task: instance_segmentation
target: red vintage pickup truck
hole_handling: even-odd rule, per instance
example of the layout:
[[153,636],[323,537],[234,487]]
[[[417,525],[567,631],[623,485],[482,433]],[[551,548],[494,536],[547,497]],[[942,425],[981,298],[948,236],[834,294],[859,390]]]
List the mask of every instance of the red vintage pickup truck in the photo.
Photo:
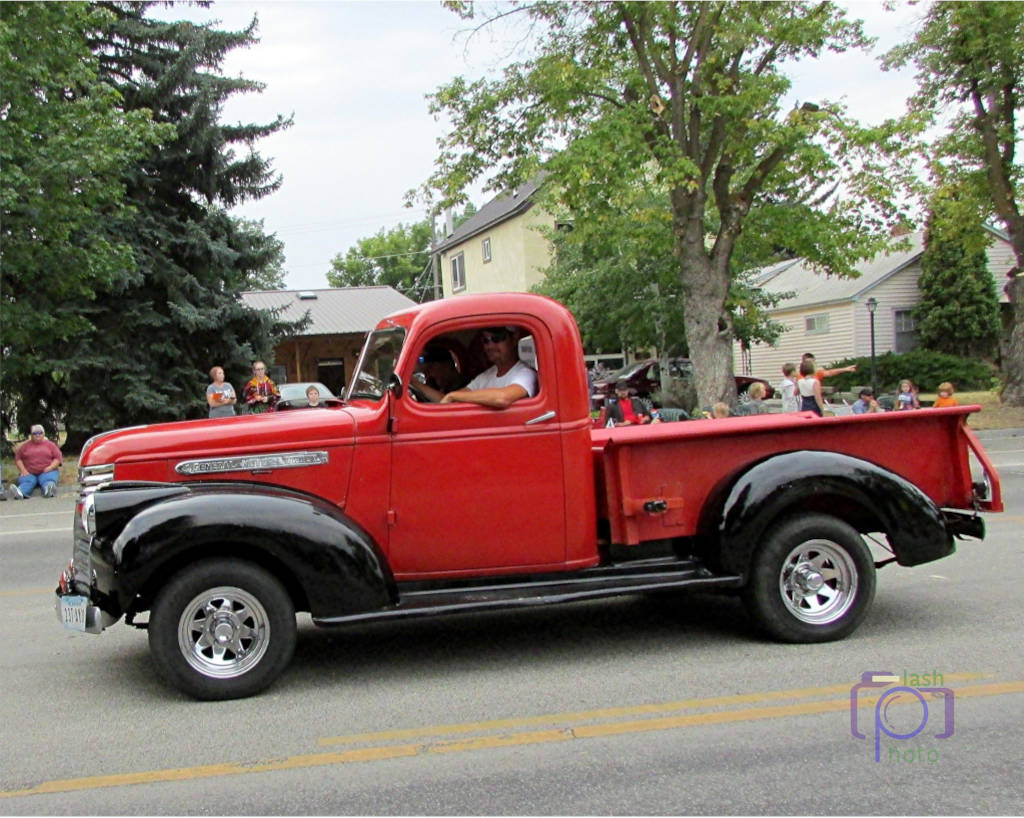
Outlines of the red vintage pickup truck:
[[[829,641],[849,635],[867,615],[875,589],[875,567],[891,562],[912,566],[952,554],[954,537],[985,535],[979,512],[1002,510],[998,475],[965,421],[976,406],[827,419],[805,413],[666,423],[610,429],[592,428],[580,333],[568,310],[537,295],[501,294],[437,301],[392,314],[369,334],[344,398],[322,408],[138,427],[101,434],[87,443],[80,458],[81,495],[75,516],[73,557],[55,590],[58,618],[70,629],[97,633],[120,619],[146,630],[156,665],[167,681],[199,699],[224,699],[251,695],[267,687],[288,665],[296,640],[296,611],[309,611],[315,624],[325,625],[569,602],[644,591],[714,589],[741,594],[756,624],[770,637],[793,642]],[[434,403],[421,386],[425,361],[442,357],[461,384],[487,367],[481,341],[484,328],[508,327],[518,339],[518,354],[537,371],[537,392],[500,409],[466,403]],[[876,563],[862,535],[874,533],[892,556]]]

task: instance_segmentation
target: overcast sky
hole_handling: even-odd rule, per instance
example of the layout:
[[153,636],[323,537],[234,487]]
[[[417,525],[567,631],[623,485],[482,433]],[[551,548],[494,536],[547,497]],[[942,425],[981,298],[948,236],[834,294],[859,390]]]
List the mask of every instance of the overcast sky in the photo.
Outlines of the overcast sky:
[[[235,49],[226,60],[224,72],[266,83],[264,93],[240,96],[227,105],[224,121],[269,122],[278,114],[294,115],[294,126],[259,142],[257,148],[284,177],[279,192],[237,208],[235,214],[263,220],[265,231],[275,233],[286,245],[286,287],[297,289],[325,287],[331,258],[381,229],[422,219],[425,211],[403,207],[403,194],[429,177],[442,127],[428,112],[426,95],[459,73],[474,78],[498,67],[508,47],[483,34],[467,40],[465,23],[434,0],[379,1],[375,0],[246,2],[230,0],[204,10],[177,5],[169,9],[154,6],[150,13],[167,19],[220,20],[222,29],[239,29],[258,16],[260,43],[247,50]],[[853,114],[870,124],[900,113],[913,86],[912,75],[881,72],[875,59],[878,53],[908,38],[921,7],[885,13],[880,2],[848,2],[851,14],[864,19],[868,33],[879,38],[874,55],[830,55],[794,70],[794,101],[843,99]],[[479,208],[485,198],[478,193],[470,197]]]

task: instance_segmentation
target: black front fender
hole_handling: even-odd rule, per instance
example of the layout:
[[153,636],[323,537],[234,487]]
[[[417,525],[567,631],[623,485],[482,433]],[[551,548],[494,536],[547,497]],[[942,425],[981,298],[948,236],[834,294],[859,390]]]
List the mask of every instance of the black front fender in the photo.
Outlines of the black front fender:
[[956,550],[938,507],[917,487],[902,477],[867,461],[834,452],[800,451],[770,457],[741,475],[731,486],[721,507],[718,528],[722,569],[747,575],[752,553],[770,526],[783,517],[802,512],[819,512],[841,517],[861,532],[880,531],[885,532],[899,564],[911,566],[948,556]]
[[316,619],[376,609],[395,603],[398,594],[384,555],[366,532],[336,508],[313,497],[276,488],[250,484],[197,484],[112,486],[95,494],[98,551],[109,570],[122,611],[145,610],[171,573],[206,556],[228,556],[255,562],[267,568],[287,586],[300,610],[309,610]]

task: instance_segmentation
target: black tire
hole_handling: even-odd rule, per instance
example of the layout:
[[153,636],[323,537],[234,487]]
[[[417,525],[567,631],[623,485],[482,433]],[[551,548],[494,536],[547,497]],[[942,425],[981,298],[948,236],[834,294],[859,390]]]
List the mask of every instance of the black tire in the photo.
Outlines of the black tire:
[[283,672],[290,662],[296,644],[296,623],[293,603],[283,585],[264,569],[251,563],[224,559],[212,559],[190,566],[174,576],[156,597],[150,616],[148,630],[150,649],[160,674],[172,685],[197,699],[222,700],[250,696],[266,688]]
[[843,521],[827,515],[809,513],[787,519],[771,529],[755,552],[747,584],[743,591],[743,598],[749,613],[763,632],[778,640],[795,643],[811,643],[838,640],[852,633],[866,616],[875,593],[875,569],[870,551],[857,531]]

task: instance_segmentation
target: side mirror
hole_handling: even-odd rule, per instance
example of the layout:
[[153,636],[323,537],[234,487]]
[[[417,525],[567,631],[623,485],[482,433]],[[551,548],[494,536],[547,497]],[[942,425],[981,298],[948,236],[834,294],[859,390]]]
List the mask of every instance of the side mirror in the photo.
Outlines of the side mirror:
[[403,392],[403,386],[398,374],[393,372],[388,379],[388,389],[396,400],[401,399]]

